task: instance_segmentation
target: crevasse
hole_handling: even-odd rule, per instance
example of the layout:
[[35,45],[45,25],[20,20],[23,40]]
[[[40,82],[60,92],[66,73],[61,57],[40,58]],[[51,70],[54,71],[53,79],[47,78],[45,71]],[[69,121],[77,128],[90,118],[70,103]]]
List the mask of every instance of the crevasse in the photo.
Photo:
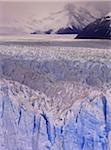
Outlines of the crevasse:
[[111,60],[110,50],[85,48],[63,48],[45,47],[47,48],[41,47],[31,46],[12,44],[7,43],[6,45],[0,45],[0,121],[0,150],[111,150]]
[[[106,95],[99,95],[94,98],[89,96],[80,101],[75,103],[73,107],[65,112],[64,117],[61,118],[62,122],[61,124],[57,124],[52,121],[53,117],[48,116],[48,113],[43,111],[38,115],[33,111],[26,109],[26,107],[22,105],[22,103],[18,105],[17,102],[14,102],[14,97],[10,96],[9,87],[11,86],[2,84],[0,86],[0,150],[48,150],[46,149],[53,150],[110,150],[111,128],[111,105],[109,97]],[[7,82],[4,83],[7,84]]]

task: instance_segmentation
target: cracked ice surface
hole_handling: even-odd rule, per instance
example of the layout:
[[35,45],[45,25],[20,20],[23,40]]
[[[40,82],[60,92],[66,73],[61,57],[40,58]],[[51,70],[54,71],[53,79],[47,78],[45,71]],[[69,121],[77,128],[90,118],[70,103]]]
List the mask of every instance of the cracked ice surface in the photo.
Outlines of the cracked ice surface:
[[68,48],[46,47],[23,46],[17,45],[0,45],[0,117],[0,150],[72,150],[111,150],[111,76],[111,50],[98,49],[82,48]]

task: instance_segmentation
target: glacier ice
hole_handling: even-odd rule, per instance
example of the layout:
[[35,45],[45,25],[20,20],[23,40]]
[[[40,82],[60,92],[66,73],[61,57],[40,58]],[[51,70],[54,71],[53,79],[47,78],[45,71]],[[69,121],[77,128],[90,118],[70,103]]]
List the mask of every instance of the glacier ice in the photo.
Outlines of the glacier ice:
[[[47,55],[47,51],[37,50],[35,56],[35,51],[29,51],[30,57],[25,55],[26,48],[24,45],[22,53],[15,47],[16,51],[7,51],[7,55],[2,54],[5,50],[0,55],[0,150],[111,150],[111,80],[111,63],[109,59],[100,58],[101,53],[103,54],[102,50],[98,52],[98,58],[95,59],[92,51],[93,60],[86,58],[72,58],[74,52],[72,50],[72,55],[68,56],[71,51],[69,51],[67,55],[61,50],[58,57],[57,51],[52,50]],[[107,53],[104,53],[104,56],[110,57],[107,49]],[[50,56],[54,56],[56,58],[51,58]],[[62,57],[64,54],[64,60]],[[81,53],[82,57],[83,53]]]
[[[17,102],[17,98],[20,94],[20,90],[18,95],[16,89],[14,90],[13,84],[6,80],[4,83],[0,84],[0,149],[3,150],[44,150],[48,149],[53,150],[104,150],[110,150],[111,128],[111,105],[110,98],[111,97],[99,94],[97,97],[91,96],[86,96],[83,100],[75,102],[73,106],[65,112],[63,116],[56,121],[56,116],[50,115],[50,110],[42,110],[41,108],[40,114],[34,110],[38,107],[35,103],[32,105],[25,96],[25,92],[20,98],[25,99]],[[24,93],[27,88],[28,87],[22,87]],[[36,100],[36,103],[40,103],[40,102]],[[16,87],[18,84],[16,82]],[[41,97],[40,93],[38,93]]]

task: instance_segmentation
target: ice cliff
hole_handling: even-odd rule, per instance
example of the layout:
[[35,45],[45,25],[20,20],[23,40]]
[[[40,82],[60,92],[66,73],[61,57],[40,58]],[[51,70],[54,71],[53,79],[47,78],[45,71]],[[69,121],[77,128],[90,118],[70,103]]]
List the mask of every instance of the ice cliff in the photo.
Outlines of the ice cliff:
[[[7,81],[3,81],[5,82],[0,84],[0,149],[3,150],[47,150],[45,149],[55,150],[110,150],[111,143],[111,108],[110,97],[101,94],[94,97],[89,96],[71,106],[70,109],[65,112],[64,115],[59,118],[59,124],[52,120],[57,116],[51,116],[50,110],[46,111],[47,105],[46,103],[47,99],[42,100],[45,97],[40,95],[41,101],[36,98],[36,102],[31,103],[28,99],[27,93],[29,89],[26,87],[23,88],[20,84],[17,88],[18,84],[14,85],[11,83],[7,83]],[[41,110],[39,114],[38,110],[40,108],[43,102],[44,104],[45,110]]]
[[[30,57],[25,55],[24,47],[22,47],[23,51],[18,51],[19,47],[14,51],[1,51],[0,58],[0,150],[111,150],[111,80],[111,63],[109,57],[108,52],[99,51],[95,50],[89,54],[85,51],[78,56],[82,58],[81,59],[77,57],[77,51],[67,58],[62,59],[63,53],[61,49],[62,55],[58,57],[57,51],[51,51],[50,61],[43,50],[42,56],[40,50],[36,51],[36,56],[32,51],[26,54],[31,53]],[[100,59],[100,54],[104,54],[104,58]],[[40,57],[47,58],[47,60],[39,59]],[[97,51],[94,58],[94,51]],[[56,58],[51,59],[52,55]],[[84,58],[86,54],[88,58]],[[72,51],[69,51],[68,55]],[[75,54],[76,58],[73,58]],[[93,55],[93,59],[91,59]]]

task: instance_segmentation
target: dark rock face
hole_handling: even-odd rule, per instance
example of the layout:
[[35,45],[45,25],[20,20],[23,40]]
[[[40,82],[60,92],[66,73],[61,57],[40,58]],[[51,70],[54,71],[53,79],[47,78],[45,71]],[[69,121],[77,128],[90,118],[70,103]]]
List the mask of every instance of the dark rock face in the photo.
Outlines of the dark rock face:
[[54,31],[51,29],[47,30],[49,31],[45,31],[45,34],[50,34]]
[[33,31],[35,32],[31,32],[31,34],[43,34],[43,32],[39,31]]
[[80,32],[81,30],[78,29],[73,26],[72,25],[72,29],[71,27],[63,28],[60,29],[55,33],[60,34],[76,34]]
[[[56,34],[77,34],[81,32],[81,30],[76,28],[77,27],[71,26],[73,27],[68,27],[64,28],[66,27],[61,28],[54,33]],[[50,30],[45,31],[42,33],[49,34],[53,34],[54,30],[53,32],[53,29],[48,29]],[[41,34],[42,32],[35,32],[37,31],[30,33],[32,34]]]
[[33,32],[30,34],[37,34],[37,32]]
[[97,19],[97,20],[90,24],[86,27],[84,28],[82,32],[80,32],[80,34],[75,38],[80,39],[78,38],[83,39],[111,39],[111,17],[109,16],[107,16],[100,19]]

